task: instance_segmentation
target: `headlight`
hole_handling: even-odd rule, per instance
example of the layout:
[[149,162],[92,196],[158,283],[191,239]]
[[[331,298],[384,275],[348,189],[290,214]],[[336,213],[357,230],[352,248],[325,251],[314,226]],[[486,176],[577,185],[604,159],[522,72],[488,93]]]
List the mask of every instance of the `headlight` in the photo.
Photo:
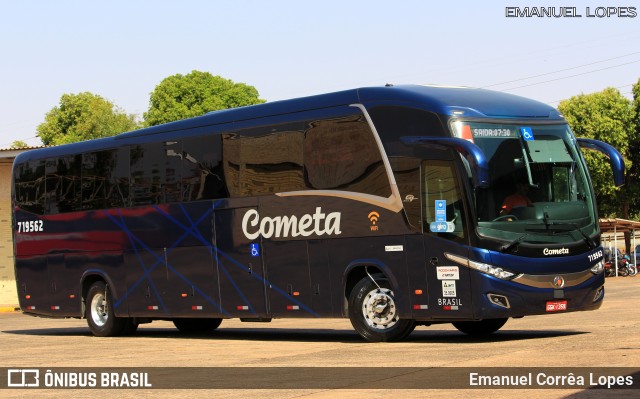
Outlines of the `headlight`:
[[510,280],[517,276],[513,273],[502,268],[498,267],[488,264],[469,260],[469,259],[456,255],[445,253],[445,257],[452,261],[480,272],[503,280]]
[[601,274],[604,270],[604,261],[600,260],[602,261],[599,262],[590,269],[591,272],[596,275]]
[[499,267],[496,267],[488,264],[472,261],[468,261],[468,266],[473,269],[481,272],[504,280],[509,280],[511,279],[516,275]]

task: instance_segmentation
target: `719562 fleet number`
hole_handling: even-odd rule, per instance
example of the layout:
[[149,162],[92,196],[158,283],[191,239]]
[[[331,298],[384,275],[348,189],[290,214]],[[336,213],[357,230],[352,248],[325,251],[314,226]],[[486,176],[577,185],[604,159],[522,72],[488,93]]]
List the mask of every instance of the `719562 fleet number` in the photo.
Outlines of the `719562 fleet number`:
[[44,231],[43,226],[43,220],[32,220],[28,221],[17,221],[17,232],[20,233],[41,232]]

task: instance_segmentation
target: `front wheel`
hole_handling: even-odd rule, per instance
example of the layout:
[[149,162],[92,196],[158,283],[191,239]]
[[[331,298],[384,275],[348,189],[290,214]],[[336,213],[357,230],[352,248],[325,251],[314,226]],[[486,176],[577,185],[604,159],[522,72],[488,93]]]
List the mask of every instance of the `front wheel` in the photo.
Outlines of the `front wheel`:
[[452,323],[455,328],[464,333],[468,335],[475,336],[479,336],[488,335],[498,330],[507,322],[508,318],[502,318],[500,319],[489,319],[476,321],[472,321],[456,322]]
[[88,292],[85,304],[85,315],[89,328],[93,335],[103,337],[119,335],[126,326],[127,320],[123,318],[117,318],[114,313],[112,303],[112,298],[104,282],[98,281],[91,286]]
[[350,321],[356,331],[366,340],[372,342],[381,342],[398,341],[407,337],[415,327],[415,320],[400,319],[398,313],[393,291],[390,289],[388,281],[375,275],[375,284],[370,277],[363,278],[354,288],[349,296],[348,310]]

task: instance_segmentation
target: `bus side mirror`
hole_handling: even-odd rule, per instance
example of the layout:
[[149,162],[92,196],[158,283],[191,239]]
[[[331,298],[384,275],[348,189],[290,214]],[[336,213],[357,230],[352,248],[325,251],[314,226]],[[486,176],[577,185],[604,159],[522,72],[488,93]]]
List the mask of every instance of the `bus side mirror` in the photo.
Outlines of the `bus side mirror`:
[[622,155],[612,146],[604,142],[592,139],[582,138],[577,138],[577,142],[580,147],[597,151],[607,156],[613,173],[614,183],[617,187],[624,185],[625,179],[624,175],[625,171],[624,161]]

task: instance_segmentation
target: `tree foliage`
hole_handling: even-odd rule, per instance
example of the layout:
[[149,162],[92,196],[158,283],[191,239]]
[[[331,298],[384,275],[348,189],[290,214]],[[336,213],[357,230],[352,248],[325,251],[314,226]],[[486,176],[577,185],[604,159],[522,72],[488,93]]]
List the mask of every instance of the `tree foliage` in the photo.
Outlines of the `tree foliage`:
[[13,141],[10,146],[10,149],[17,149],[28,148],[29,146],[25,141],[19,140],[15,140],[17,141]]
[[613,184],[612,173],[606,157],[599,153],[592,151],[585,151],[585,158],[589,168],[596,194],[600,213],[604,215],[629,218],[629,212],[637,212],[638,204],[633,196],[637,197],[638,179],[634,172],[638,165],[638,154],[630,150],[638,146],[638,140],[635,111],[631,101],[623,96],[619,91],[613,88],[608,88],[600,92],[586,95],[582,94],[563,101],[557,107],[567,120],[577,137],[592,138],[606,142],[614,146],[625,158],[626,174],[626,184],[621,188],[616,188]]
[[37,127],[37,133],[44,145],[57,145],[111,136],[138,128],[134,115],[129,115],[101,96],[86,92],[76,94],[63,94],[58,105],[46,114],[44,122]]
[[177,74],[166,78],[159,83],[151,94],[149,111],[144,114],[145,125],[150,126],[202,115],[211,111],[256,104],[264,102],[259,96],[257,89],[243,83],[235,83],[230,80],[205,72],[195,71],[185,75]]

